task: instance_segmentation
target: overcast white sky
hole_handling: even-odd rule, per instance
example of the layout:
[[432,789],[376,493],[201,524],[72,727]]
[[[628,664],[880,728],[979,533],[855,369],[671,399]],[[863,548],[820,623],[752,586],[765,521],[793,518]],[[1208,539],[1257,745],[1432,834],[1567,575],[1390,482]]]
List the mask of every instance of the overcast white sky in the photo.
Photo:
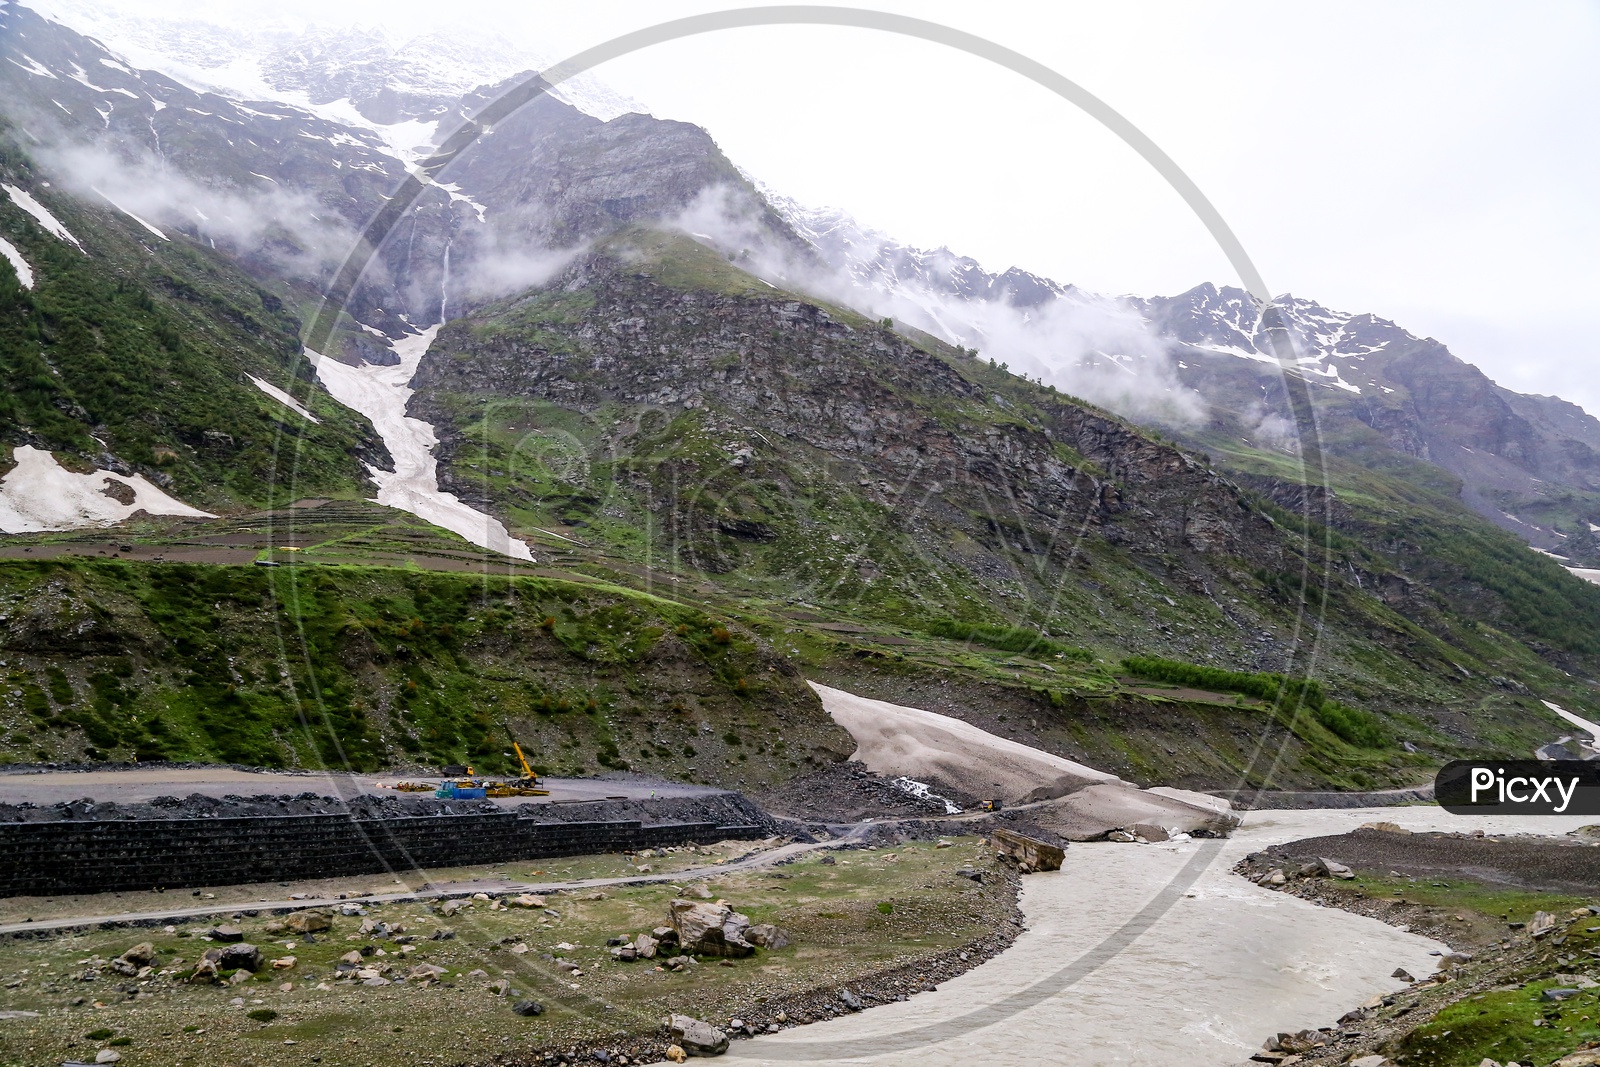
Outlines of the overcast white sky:
[[[1593,2],[1227,3],[989,3],[879,0],[870,6],[946,23],[1017,49],[1075,80],[1137,124],[1179,163],[1229,220],[1273,290],[1309,296],[1342,311],[1372,311],[1439,339],[1513,389],[1561,394],[1600,414],[1600,344],[1594,332],[1600,279],[1600,7]],[[1174,293],[1204,280],[1238,284],[1224,257],[1180,200],[1129,148],[1069,105],[1011,73],[935,45],[857,29],[797,28],[732,31],[655,47],[598,69],[598,76],[660,115],[705,125],[733,160],[776,189],[807,203],[834,205],[913,244],[950,247],[998,270],[1014,265],[1103,292]],[[319,22],[381,25],[400,35],[454,25],[501,32],[547,54],[564,54],[663,19],[739,5],[687,0],[486,3],[401,0],[278,0],[270,6],[214,0],[203,15],[219,22],[262,11]],[[105,8],[178,13],[193,5],[166,0],[105,0]]]

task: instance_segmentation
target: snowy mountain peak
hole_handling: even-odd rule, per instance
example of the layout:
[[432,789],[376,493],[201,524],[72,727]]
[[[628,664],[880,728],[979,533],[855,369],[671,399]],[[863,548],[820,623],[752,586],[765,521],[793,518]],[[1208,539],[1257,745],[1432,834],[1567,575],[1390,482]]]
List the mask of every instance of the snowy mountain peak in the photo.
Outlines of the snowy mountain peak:
[[[463,28],[400,37],[379,28],[253,22],[247,25],[107,11],[84,0],[59,0],[51,6],[54,20],[96,39],[137,67],[160,70],[198,91],[211,91],[240,100],[275,100],[353,125],[383,132],[385,127],[401,127],[384,138],[399,145],[403,157],[427,143],[415,141],[421,129],[404,127],[417,123],[431,129],[464,94],[542,69],[562,58],[494,34]],[[647,109],[586,73],[564,82],[553,95],[584,112],[604,120]]]

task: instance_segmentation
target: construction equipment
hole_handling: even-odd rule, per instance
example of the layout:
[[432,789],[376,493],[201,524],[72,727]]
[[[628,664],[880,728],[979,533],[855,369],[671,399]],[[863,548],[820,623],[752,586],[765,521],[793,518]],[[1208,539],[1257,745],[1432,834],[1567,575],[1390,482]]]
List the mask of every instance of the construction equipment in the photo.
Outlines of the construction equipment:
[[446,779],[435,792],[435,797],[439,799],[481,799],[486,796],[487,784],[477,778],[470,765],[466,769],[466,776],[456,779]]
[[[517,780],[515,784],[523,789],[538,789],[539,784],[537,776],[528,762],[518,743],[513,739],[512,743],[523,772],[523,777]],[[529,795],[548,795],[549,790],[539,790],[539,793]]]
[[523,772],[522,777],[508,781],[486,783],[487,796],[492,797],[527,796],[549,796],[549,790],[540,788],[538,778],[526,759],[518,743],[513,738],[512,743]]
[[522,796],[548,796],[550,791],[539,786],[539,780],[514,738],[512,743],[523,772],[520,778],[508,780],[486,780],[478,778],[473,774],[471,767],[467,767],[467,776],[456,780],[446,780],[434,795],[441,799],[461,799],[502,798]]

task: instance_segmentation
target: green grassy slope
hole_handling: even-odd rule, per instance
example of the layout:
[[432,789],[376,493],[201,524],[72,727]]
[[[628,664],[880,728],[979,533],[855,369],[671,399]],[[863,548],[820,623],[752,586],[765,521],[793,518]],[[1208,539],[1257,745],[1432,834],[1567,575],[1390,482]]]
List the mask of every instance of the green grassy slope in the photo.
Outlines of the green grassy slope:
[[22,760],[127,759],[219,760],[268,766],[375,768],[470,763],[486,770],[511,770],[509,730],[547,771],[573,773],[649,765],[686,778],[755,784],[787,776],[818,759],[837,759],[851,747],[786,660],[744,628],[702,611],[621,588],[537,578],[415,572],[396,568],[294,564],[273,568],[77,560],[0,564],[1,644],[8,656],[3,712],[6,749]]

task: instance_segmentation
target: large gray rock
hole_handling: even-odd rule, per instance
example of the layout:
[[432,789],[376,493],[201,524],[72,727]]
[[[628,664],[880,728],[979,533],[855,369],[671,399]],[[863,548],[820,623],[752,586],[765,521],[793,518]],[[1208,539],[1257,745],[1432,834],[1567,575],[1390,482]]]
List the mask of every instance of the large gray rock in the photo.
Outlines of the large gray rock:
[[697,1018],[674,1013],[669,1019],[668,1026],[674,1043],[691,1056],[717,1056],[727,1051],[729,1041],[726,1033]]
[[127,961],[137,967],[143,967],[152,963],[156,956],[156,951],[151,942],[142,942],[125,951],[120,958]]
[[725,904],[705,903],[676,899],[670,903],[670,915],[682,950],[690,954],[741,957],[751,955],[756,947],[744,937],[750,926],[749,918]]
[[326,931],[332,928],[332,916],[326,911],[308,909],[292,913],[285,919],[283,925],[290,933],[303,934]]
[[758,946],[769,949],[781,949],[788,946],[792,941],[787,931],[772,924],[757,924],[750,927],[745,936],[746,940]]
[[205,953],[209,959],[212,952],[218,953],[215,962],[220,970],[241,969],[254,972],[260,968],[262,961],[261,954],[255,945],[245,942],[231,944],[220,950],[213,949]]

